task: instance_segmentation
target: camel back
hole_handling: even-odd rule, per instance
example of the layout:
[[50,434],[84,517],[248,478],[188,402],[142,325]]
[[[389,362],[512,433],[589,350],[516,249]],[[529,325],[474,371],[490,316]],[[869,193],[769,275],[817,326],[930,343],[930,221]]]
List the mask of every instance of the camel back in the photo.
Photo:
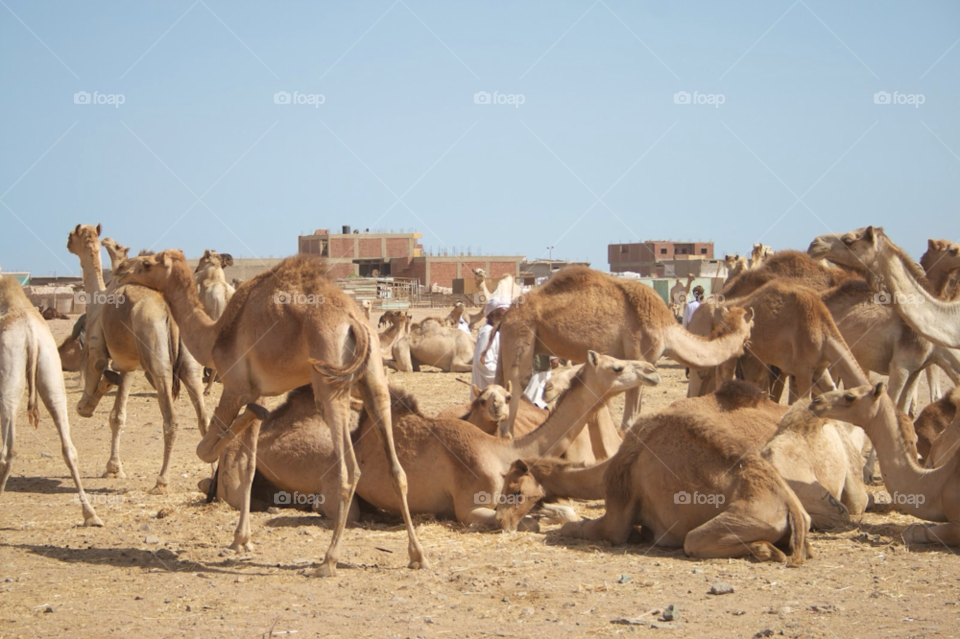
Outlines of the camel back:
[[6,313],[14,309],[21,309],[28,310],[34,308],[27,297],[20,283],[16,278],[8,276],[0,276],[0,312]]

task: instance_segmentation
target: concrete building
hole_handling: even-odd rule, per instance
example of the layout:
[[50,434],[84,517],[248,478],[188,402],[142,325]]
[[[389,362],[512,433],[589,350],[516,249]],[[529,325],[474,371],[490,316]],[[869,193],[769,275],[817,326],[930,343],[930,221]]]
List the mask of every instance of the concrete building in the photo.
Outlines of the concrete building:
[[524,285],[534,286],[538,280],[551,277],[554,273],[563,268],[570,266],[581,266],[590,267],[590,262],[585,262],[562,260],[536,260],[532,261],[525,261],[520,264],[520,276]]
[[521,256],[477,256],[463,255],[439,256],[425,255],[420,241],[421,233],[382,233],[350,232],[350,228],[345,226],[342,233],[332,233],[326,229],[317,229],[313,234],[298,236],[298,251],[302,254],[312,254],[327,258],[333,275],[338,278],[351,276],[368,277],[395,277],[416,279],[427,286],[453,287],[453,280],[473,278],[472,269],[482,268],[490,278],[497,278],[507,273],[519,278]]
[[[681,275],[700,273],[689,273],[690,268],[685,268],[684,262],[699,261],[712,261],[714,257],[714,246],[712,242],[645,241],[637,243],[608,245],[608,261],[611,272],[634,272],[646,277],[662,277],[665,272],[669,276],[685,271]],[[695,268],[700,269],[698,264]]]

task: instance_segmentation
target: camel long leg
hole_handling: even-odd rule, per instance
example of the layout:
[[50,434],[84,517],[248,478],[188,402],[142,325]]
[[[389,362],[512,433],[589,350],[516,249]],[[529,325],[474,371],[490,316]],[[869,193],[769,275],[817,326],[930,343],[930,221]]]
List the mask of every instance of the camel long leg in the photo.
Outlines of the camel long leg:
[[211,422],[211,426],[198,445],[196,451],[199,458],[204,462],[213,463],[219,458],[222,448],[239,433],[250,424],[242,420],[237,421],[237,416],[244,405],[258,398],[239,393],[225,386]]
[[940,382],[940,368],[936,365],[932,365],[926,369],[926,374],[930,400],[929,398],[930,403],[934,403],[942,397],[942,392]]
[[786,555],[773,545],[783,539],[787,532],[787,521],[786,512],[781,508],[774,509],[775,517],[771,518],[769,514],[764,512],[770,503],[751,503],[746,500],[738,500],[717,516],[698,527],[688,532],[684,542],[684,551],[688,556],[702,558],[737,558],[751,555],[762,561],[786,561]]
[[189,398],[197,415],[199,429],[201,436],[205,436],[210,420],[209,412],[205,404],[203,397],[206,392],[203,387],[202,374],[203,369],[188,352],[183,354],[184,361],[179,372],[180,380],[188,392]]
[[163,422],[164,449],[162,466],[155,485],[148,493],[153,494],[163,494],[167,493],[168,480],[167,476],[175,443],[178,426],[174,408],[174,403],[169,383],[165,377],[155,376],[157,383],[157,398],[162,416]]
[[2,432],[2,446],[0,446],[0,496],[4,491],[6,483],[12,471],[13,460],[16,455],[15,448],[16,422],[22,398],[26,380],[24,374],[26,363],[25,358],[14,369],[10,357],[4,357],[4,364],[10,364],[10,370],[6,373],[0,372],[0,417],[0,432]]
[[899,409],[906,401],[905,392],[905,388],[911,372],[906,367],[891,361],[889,372],[888,385],[888,393],[890,397]]
[[[389,395],[381,366],[373,360],[368,366],[368,370],[358,385],[366,407],[377,428],[389,464],[392,483],[400,499],[401,510],[408,534],[409,568],[428,568],[428,562],[418,539],[409,509],[407,497],[408,486],[406,475],[400,463],[395,449]],[[352,444],[348,430],[345,436],[345,445],[349,447],[352,455]]]
[[349,509],[360,475],[360,471],[349,436],[349,396],[346,389],[334,389],[315,377],[313,385],[315,396],[330,429],[334,450],[334,455],[338,460],[338,484],[339,488],[337,513],[331,541],[322,564],[312,575],[322,577],[335,576],[340,544]]
[[898,402],[898,410],[914,418],[919,411],[918,404],[918,393],[920,376],[923,370],[921,369],[911,372],[906,381]]
[[[942,544],[948,546],[960,546],[960,482],[956,481],[957,473],[955,468],[953,479],[944,486],[939,496],[947,522],[940,524],[914,524],[903,531],[902,538],[906,543],[935,544]],[[928,496],[929,499],[935,496]]]
[[103,478],[125,478],[126,474],[123,470],[120,455],[120,436],[126,420],[126,407],[133,380],[133,373],[120,373],[120,382],[117,388],[114,404],[110,415],[109,422],[111,430],[111,452]]
[[[77,488],[79,500],[81,504],[84,520],[84,526],[104,526],[90,503],[83,488],[78,466],[78,456],[71,438],[64,383],[60,368],[58,356],[54,356],[55,350],[41,350],[38,359],[39,373],[37,377],[39,395],[51,416],[58,431],[61,442],[62,455]],[[48,348],[55,349],[55,342],[50,338]]]
[[509,410],[508,418],[500,423],[497,435],[502,438],[513,438],[514,423],[518,413],[522,392],[518,392],[526,387],[521,381],[531,379],[535,352],[536,335],[534,330],[524,328],[526,334],[510,336],[504,331],[500,331],[500,351],[498,371],[502,372],[503,381],[499,380],[500,375],[496,375],[495,382],[500,383],[505,386],[508,381],[516,392],[512,394]]
[[640,507],[638,500],[633,499],[625,503],[613,501],[608,494],[605,514],[597,519],[586,519],[579,522],[570,522],[563,525],[560,531],[561,536],[568,537],[607,541],[615,545],[621,545],[625,543],[633,530]]
[[252,485],[256,469],[256,455],[257,443],[261,420],[253,419],[239,437],[242,453],[236,457],[240,476],[240,485],[243,490],[239,521],[234,534],[234,540],[229,549],[239,552],[253,552],[253,546],[251,542],[250,513]]

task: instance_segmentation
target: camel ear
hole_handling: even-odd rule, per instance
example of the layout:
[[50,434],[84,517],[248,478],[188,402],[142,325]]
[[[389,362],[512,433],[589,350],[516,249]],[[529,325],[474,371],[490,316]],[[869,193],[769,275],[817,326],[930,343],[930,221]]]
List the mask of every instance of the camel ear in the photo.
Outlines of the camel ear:
[[221,254],[222,265],[225,267],[233,266],[234,260],[231,254]]
[[78,223],[74,231],[75,233],[79,232],[81,225],[79,224]]
[[509,381],[507,382],[506,391],[508,395],[512,394],[512,381]]
[[595,351],[589,349],[587,357],[587,363],[594,367],[598,366],[600,362],[600,355]]
[[938,245],[938,244],[937,240],[936,240],[932,238],[928,239],[928,250],[932,251],[937,249]]
[[519,459],[513,463],[509,472],[515,471],[521,475],[529,473],[529,468],[527,464],[523,460]]
[[878,397],[886,392],[887,385],[885,381],[882,381],[877,383],[874,389],[874,396]]
[[209,249],[205,249],[203,256],[204,259],[208,259],[210,256],[210,251]]
[[481,395],[482,391],[477,385],[473,384],[472,386],[472,390],[475,396],[478,397]]
[[101,225],[99,222],[96,228],[98,238],[101,234]]
[[872,225],[867,227],[864,233],[864,239],[872,243],[875,241],[875,230]]
[[755,316],[755,311],[753,307],[747,308],[747,312],[744,317],[745,322],[752,322]]

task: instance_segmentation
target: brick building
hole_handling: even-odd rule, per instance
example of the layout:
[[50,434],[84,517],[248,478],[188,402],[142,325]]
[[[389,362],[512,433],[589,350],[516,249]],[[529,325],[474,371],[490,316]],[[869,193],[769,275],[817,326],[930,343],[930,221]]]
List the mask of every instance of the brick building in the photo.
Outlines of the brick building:
[[714,246],[712,242],[645,241],[640,243],[618,244],[608,245],[608,261],[611,272],[635,272],[645,277],[656,277],[658,268],[671,271],[673,263],[692,260],[714,260]]
[[428,286],[433,285],[452,288],[454,279],[473,277],[472,270],[479,268],[484,270],[488,277],[495,279],[507,274],[519,277],[520,272],[519,265],[524,256],[439,256],[425,255],[420,241],[421,233],[349,233],[349,227],[344,227],[344,233],[331,233],[326,229],[318,229],[314,234],[298,236],[298,253],[313,254],[328,258],[333,276],[339,278],[350,276],[370,277],[375,276],[413,278]]

